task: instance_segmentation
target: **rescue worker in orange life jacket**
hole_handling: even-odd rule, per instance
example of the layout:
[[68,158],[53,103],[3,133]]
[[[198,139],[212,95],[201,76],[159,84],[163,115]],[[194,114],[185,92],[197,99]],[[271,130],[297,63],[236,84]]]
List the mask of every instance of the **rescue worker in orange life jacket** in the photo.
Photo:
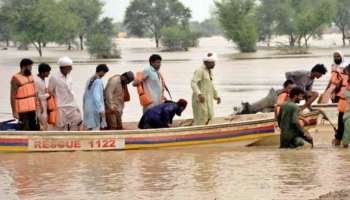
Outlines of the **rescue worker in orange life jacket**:
[[345,127],[344,122],[344,115],[346,108],[346,100],[344,94],[346,90],[347,86],[348,88],[349,73],[347,70],[343,69],[342,69],[339,75],[339,80],[338,84],[340,85],[340,89],[338,93],[337,92],[338,102],[338,127],[337,132],[335,136],[335,138],[332,143],[336,146],[339,146],[343,137]]
[[280,108],[289,98],[290,91],[295,87],[294,83],[290,80],[288,80],[284,82],[283,86],[283,90],[280,91],[278,95],[276,104],[275,105],[275,117],[277,118],[278,115],[280,111]]
[[32,74],[32,69],[33,61],[29,59],[23,59],[20,63],[20,72],[14,75],[11,80],[11,105],[12,109],[13,117],[19,120],[21,129],[22,130],[30,131],[31,130],[39,130],[39,126],[38,126],[36,114],[37,106],[37,95],[34,80]]

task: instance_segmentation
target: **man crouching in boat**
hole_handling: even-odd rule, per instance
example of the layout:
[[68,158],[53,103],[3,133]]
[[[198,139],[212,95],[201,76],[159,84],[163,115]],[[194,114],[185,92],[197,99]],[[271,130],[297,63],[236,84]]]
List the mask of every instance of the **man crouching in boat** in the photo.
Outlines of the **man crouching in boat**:
[[302,106],[302,110],[309,108],[310,109],[313,102],[317,99],[319,94],[315,91],[313,89],[314,80],[316,79],[320,79],[321,77],[327,73],[327,70],[323,64],[318,64],[313,67],[311,71],[306,71],[300,70],[302,71],[296,71],[288,72],[285,74],[286,78],[286,80],[291,80],[294,84],[305,91],[305,105]]
[[173,121],[175,114],[179,116],[180,116],[187,106],[187,101],[183,99],[180,99],[177,103],[173,102],[167,102],[151,108],[146,111],[143,115],[138,125],[139,129],[148,129],[165,128],[169,128]]
[[277,118],[279,126],[281,130],[280,143],[280,148],[296,148],[304,145],[304,141],[309,142],[313,147],[313,140],[311,136],[306,133],[300,123],[299,116],[299,106],[297,105],[300,101],[304,99],[305,93],[302,89],[297,87],[292,89],[289,95],[289,100],[284,103],[281,107],[280,111]]

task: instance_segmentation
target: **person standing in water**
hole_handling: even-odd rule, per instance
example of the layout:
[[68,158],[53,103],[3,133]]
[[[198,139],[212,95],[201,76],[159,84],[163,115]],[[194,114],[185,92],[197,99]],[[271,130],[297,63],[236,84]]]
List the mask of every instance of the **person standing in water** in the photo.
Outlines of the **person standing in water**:
[[305,93],[303,89],[297,87],[292,89],[289,95],[289,99],[282,105],[279,113],[277,118],[278,124],[281,130],[280,141],[280,148],[296,148],[304,145],[304,141],[309,142],[313,147],[313,139],[309,134],[305,133],[304,128],[300,124],[299,115],[300,117],[299,110],[299,106],[297,105],[300,101],[304,99]]
[[339,101],[342,90],[344,90],[345,87],[342,80],[343,79],[345,74],[344,70],[347,65],[347,61],[346,63],[345,58],[341,51],[335,51],[333,55],[333,63],[331,67],[331,76],[328,84],[324,92],[321,96],[319,102],[319,103],[323,104],[327,104],[331,100],[332,103],[338,103]]
[[[344,148],[348,148],[348,147],[350,143],[350,79],[348,79],[348,83],[345,89],[344,93],[345,103],[345,107],[343,119],[344,123],[344,132],[341,139],[341,142]],[[344,70],[346,74],[350,75],[350,65],[348,65]]]

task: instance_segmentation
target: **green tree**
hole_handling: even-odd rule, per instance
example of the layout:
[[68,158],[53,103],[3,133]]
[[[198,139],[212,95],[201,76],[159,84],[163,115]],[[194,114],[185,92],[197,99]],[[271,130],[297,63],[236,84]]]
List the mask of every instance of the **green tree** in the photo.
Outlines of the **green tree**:
[[115,24],[114,24],[112,19],[108,17],[104,18],[93,27],[90,32],[87,36],[87,40],[86,44],[88,48],[88,52],[93,56],[97,58],[120,58],[120,53],[117,48],[116,44],[114,43],[114,39],[116,36],[116,29]]
[[113,23],[113,19],[108,17],[104,17],[100,22],[96,24],[92,30],[91,29],[90,33],[99,33],[104,34],[110,37],[116,37],[117,29],[116,25]]
[[42,56],[42,50],[43,44],[54,40],[57,36],[56,30],[59,30],[62,21],[60,21],[61,17],[60,17],[63,13],[58,8],[55,0],[4,0],[2,5],[4,10],[8,13],[11,13],[11,24],[13,32],[17,40],[25,44],[33,44],[37,50],[40,56]]
[[254,10],[255,6],[255,0],[222,0],[215,2],[217,9],[218,14],[220,23],[222,25],[226,37],[236,43],[241,52],[256,52],[256,44],[258,39],[258,35],[256,22]]
[[0,10],[0,41],[5,41],[7,47],[9,46],[9,42],[11,39],[11,30],[10,17],[4,14],[6,13],[1,9]]
[[58,30],[56,30],[57,34],[54,34],[58,37],[54,41],[60,44],[66,44],[68,48],[68,50],[72,50],[72,45],[76,43],[76,38],[78,38],[81,29],[79,28],[83,25],[83,20],[78,16],[74,13],[70,12],[70,8],[68,6],[65,1],[58,1],[58,7],[61,13],[60,19],[57,19],[63,22]]
[[180,26],[176,26],[166,27],[161,30],[162,37],[161,40],[163,46],[164,46],[170,50],[183,50],[187,51],[189,47],[193,47],[197,46],[198,42],[199,34],[191,31],[188,27]]
[[349,32],[350,26],[350,1],[348,0],[336,0],[337,4],[336,5],[336,15],[335,20],[334,20],[337,27],[338,27],[342,34],[343,46],[346,46],[346,34],[348,30]]
[[270,47],[271,40],[274,33],[276,17],[276,3],[278,4],[277,0],[262,0],[260,1],[260,5],[257,9],[256,12],[256,16],[257,20],[259,37],[259,41],[264,41],[266,42],[268,47]]
[[223,35],[223,32],[218,19],[213,17],[208,19],[207,19],[202,22],[200,22],[194,21],[190,23],[191,30],[198,33],[203,37],[208,37],[220,35]]
[[99,18],[102,13],[103,3],[99,0],[63,0],[63,5],[64,3],[67,7],[67,12],[73,13],[80,18],[79,30],[79,34],[78,34],[80,41],[80,49],[83,50],[84,48],[84,39],[86,36],[92,29],[96,24],[97,23]]
[[161,36],[161,32],[162,28],[177,25],[183,24],[187,24],[191,17],[191,13],[190,9],[186,8],[182,3],[177,0],[149,0],[147,1],[143,0],[133,0],[126,10],[125,18],[124,23],[127,29],[133,34],[137,36],[144,36],[148,33],[152,33],[153,37],[155,38],[156,46],[158,49]]
[[307,49],[308,45],[308,42],[311,37],[321,36],[325,28],[330,25],[334,17],[335,12],[333,2],[328,0],[311,0],[307,1],[303,1],[301,5],[301,12],[299,12],[296,18],[296,29],[300,39],[301,38],[304,39],[304,44]]
[[332,1],[324,0],[281,0],[275,3],[276,9],[276,33],[280,35],[289,35],[289,45],[294,48],[296,41],[298,44],[301,48],[302,40],[303,38],[304,40],[305,47],[308,47],[308,40],[312,37],[321,35],[325,27],[330,24],[334,16],[334,5]]

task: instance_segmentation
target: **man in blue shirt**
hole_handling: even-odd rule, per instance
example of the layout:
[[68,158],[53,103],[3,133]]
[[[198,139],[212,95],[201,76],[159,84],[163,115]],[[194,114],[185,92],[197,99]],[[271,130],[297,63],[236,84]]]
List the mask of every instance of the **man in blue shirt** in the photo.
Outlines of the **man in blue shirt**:
[[182,113],[185,109],[187,105],[187,101],[183,99],[180,99],[177,103],[173,102],[167,102],[151,108],[146,111],[143,115],[138,125],[139,129],[144,129],[169,128],[169,125],[172,124],[175,114],[179,116],[181,116]]
[[165,83],[161,74],[159,71],[161,67],[161,63],[162,59],[160,55],[154,54],[149,59],[150,67],[145,68],[142,73],[143,73],[143,75],[142,80],[135,80],[133,85],[138,86],[139,84],[143,84],[143,86],[148,97],[151,99],[152,103],[146,106],[144,106],[143,110],[144,112],[148,109],[155,106],[159,105],[165,101],[164,95]]

